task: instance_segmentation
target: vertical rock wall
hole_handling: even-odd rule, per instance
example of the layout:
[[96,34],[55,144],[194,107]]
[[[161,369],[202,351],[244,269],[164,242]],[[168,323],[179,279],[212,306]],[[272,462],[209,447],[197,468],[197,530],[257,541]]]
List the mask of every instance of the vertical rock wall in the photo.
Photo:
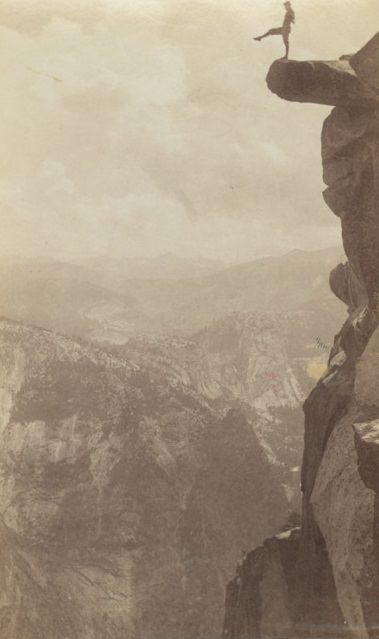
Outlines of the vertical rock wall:
[[348,262],[333,269],[330,278],[331,289],[347,306],[348,318],[335,338],[329,359],[328,369],[304,403],[305,429],[302,475],[303,509],[301,531],[294,531],[285,539],[276,537],[248,555],[235,580],[227,588],[224,634],[227,639],[314,638],[346,637],[364,639],[379,637],[379,547],[378,543],[379,463],[379,253],[379,33],[359,52],[335,62],[275,61],[271,67],[267,79],[270,90],[287,100],[326,104],[334,107],[322,129],[322,156],[326,203],[341,220],[342,238]]

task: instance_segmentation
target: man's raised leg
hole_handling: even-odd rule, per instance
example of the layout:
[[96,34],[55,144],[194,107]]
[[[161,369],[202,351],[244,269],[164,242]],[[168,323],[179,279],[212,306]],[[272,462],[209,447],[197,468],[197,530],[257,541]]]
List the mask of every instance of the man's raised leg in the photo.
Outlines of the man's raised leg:
[[275,35],[282,35],[282,28],[272,28],[264,34],[262,36],[254,37],[254,40],[260,41],[264,38]]

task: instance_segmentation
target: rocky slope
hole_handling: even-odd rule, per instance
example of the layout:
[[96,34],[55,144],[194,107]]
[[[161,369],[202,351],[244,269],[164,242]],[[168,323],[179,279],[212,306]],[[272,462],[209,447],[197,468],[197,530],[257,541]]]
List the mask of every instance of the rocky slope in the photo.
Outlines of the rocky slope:
[[247,557],[236,578],[228,585],[224,634],[228,639],[284,637],[327,638],[342,636],[364,639],[379,637],[378,493],[379,397],[378,393],[379,353],[378,303],[379,277],[379,201],[378,196],[379,170],[379,33],[358,54],[333,62],[276,61],[272,66],[267,79],[270,89],[285,99],[336,106],[324,124],[322,136],[322,157],[326,190],[323,196],[333,212],[341,218],[342,235],[348,264],[336,267],[331,273],[330,284],[333,291],[347,305],[349,316],[335,339],[329,356],[328,369],[305,401],[305,443],[302,470],[303,510],[301,529],[271,538]]
[[243,411],[253,428],[290,500],[294,500],[293,508],[299,508],[299,479],[303,441],[303,420],[302,403],[322,370],[326,369],[328,347],[317,334],[320,330],[317,314],[312,310],[280,315],[274,313],[232,314],[211,324],[190,338],[156,337],[141,336],[129,340],[125,346],[111,348],[111,352],[120,353],[130,361],[149,369],[150,373],[158,379],[163,373],[174,383],[180,383],[196,389],[216,410],[224,412],[236,406]]
[[79,343],[48,331],[3,320],[0,324],[0,635],[9,639],[185,639],[218,637],[221,631],[225,580],[229,578],[242,549],[258,543],[284,521],[288,513],[288,503],[244,414],[234,409],[223,415],[193,388],[160,372],[152,374],[144,367],[85,343]]

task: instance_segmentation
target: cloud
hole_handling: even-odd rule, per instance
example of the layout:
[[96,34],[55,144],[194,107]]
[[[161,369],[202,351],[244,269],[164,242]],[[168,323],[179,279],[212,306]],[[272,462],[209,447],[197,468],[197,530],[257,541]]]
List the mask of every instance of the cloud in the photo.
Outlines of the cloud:
[[[167,251],[242,259],[287,250],[294,246],[313,248],[333,244],[339,237],[339,222],[323,204],[320,153],[320,128],[328,108],[285,103],[266,91],[265,77],[270,60],[280,52],[281,41],[273,39],[261,45],[252,41],[253,34],[281,15],[281,4],[270,0],[253,3],[244,0],[226,1],[132,0],[11,1],[0,8],[0,58],[2,118],[0,124],[3,151],[0,196],[2,207],[2,252],[36,254],[48,251],[61,256],[79,253],[156,254]],[[379,17],[377,8],[350,2],[317,3],[306,0],[299,7],[292,45],[300,56],[339,55],[349,46],[356,48],[370,37],[373,20]]]

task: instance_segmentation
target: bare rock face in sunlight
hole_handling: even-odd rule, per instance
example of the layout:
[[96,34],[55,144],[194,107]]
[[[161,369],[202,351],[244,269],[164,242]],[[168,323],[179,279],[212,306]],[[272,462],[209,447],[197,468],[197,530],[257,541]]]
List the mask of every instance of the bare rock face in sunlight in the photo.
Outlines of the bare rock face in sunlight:
[[80,343],[49,331],[4,320],[0,322],[0,469],[2,485],[0,505],[0,619],[1,637],[9,639],[161,639],[216,639],[221,633],[225,583],[231,577],[242,548],[249,548],[274,531],[288,515],[288,500],[243,412],[237,410],[219,411],[191,386],[169,378],[163,368],[152,375],[147,368],[84,342]]
[[[303,506],[301,531],[296,533],[296,546],[273,539],[248,556],[228,590],[224,635],[229,639],[266,637],[334,638],[340,636],[362,639],[378,637],[379,617],[378,499],[379,495],[379,396],[378,392],[379,366],[379,196],[379,33],[361,51],[336,62],[315,62],[275,61],[270,69],[267,80],[270,89],[286,100],[330,105],[335,107],[324,123],[322,134],[322,156],[324,180],[327,186],[324,197],[331,210],[341,218],[342,236],[348,263],[335,266],[330,275],[330,288],[347,307],[348,317],[337,335],[329,355],[328,367],[304,403],[305,435],[302,475]],[[270,606],[272,601],[281,601],[281,612],[272,616],[280,622],[270,626]],[[278,578],[272,578],[275,565]]]

